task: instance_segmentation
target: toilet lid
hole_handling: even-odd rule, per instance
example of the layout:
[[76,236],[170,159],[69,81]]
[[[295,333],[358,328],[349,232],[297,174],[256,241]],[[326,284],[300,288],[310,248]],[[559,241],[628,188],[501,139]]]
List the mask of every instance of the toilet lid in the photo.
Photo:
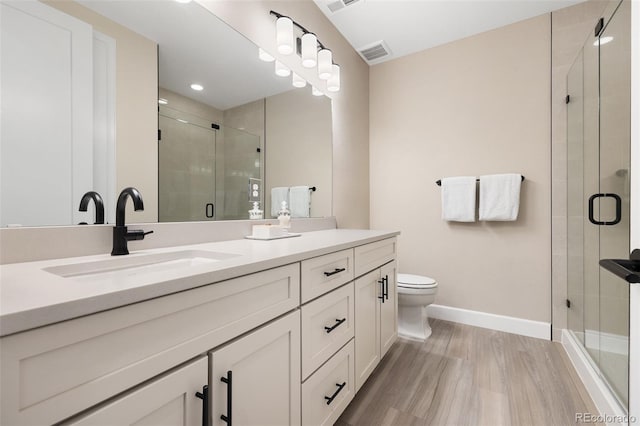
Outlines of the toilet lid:
[[397,275],[397,284],[399,287],[412,288],[430,288],[437,287],[437,282],[433,279],[429,277],[417,275],[401,273]]

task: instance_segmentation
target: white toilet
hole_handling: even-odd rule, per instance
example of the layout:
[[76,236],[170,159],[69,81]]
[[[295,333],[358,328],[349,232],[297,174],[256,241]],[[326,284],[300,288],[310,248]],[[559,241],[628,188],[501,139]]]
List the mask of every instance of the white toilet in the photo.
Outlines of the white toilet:
[[437,291],[437,282],[429,277],[410,274],[399,273],[397,277],[398,303],[398,332],[399,336],[414,340],[423,341],[427,339],[431,334],[431,328],[428,322],[426,307],[434,302]]

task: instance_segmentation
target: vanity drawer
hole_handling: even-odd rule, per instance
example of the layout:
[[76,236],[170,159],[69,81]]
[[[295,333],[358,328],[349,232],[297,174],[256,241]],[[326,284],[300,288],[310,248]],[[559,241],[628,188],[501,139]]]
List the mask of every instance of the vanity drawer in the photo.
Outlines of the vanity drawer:
[[354,341],[352,340],[346,345],[313,375],[302,384],[302,425],[331,425],[336,421],[353,398],[355,393],[354,352]]
[[349,340],[354,336],[354,283],[352,282],[306,305],[301,308],[302,320],[302,377],[306,378]]
[[397,254],[397,240],[395,237],[356,247],[355,248],[355,276],[358,277],[395,259]]
[[341,251],[332,253],[303,261],[301,265],[301,274],[302,286],[301,290],[302,304],[340,286],[354,279],[354,257],[352,248]]
[[297,307],[299,303],[299,263],[289,265],[99,313],[0,338],[1,385],[2,389],[0,424],[17,425],[50,424],[64,419],[176,366],[274,318]]

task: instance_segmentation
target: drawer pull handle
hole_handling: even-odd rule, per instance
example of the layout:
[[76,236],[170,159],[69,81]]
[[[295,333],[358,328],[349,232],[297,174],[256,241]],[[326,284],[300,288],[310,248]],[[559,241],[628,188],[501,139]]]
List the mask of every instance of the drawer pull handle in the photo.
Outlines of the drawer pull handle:
[[227,373],[227,377],[221,377],[221,381],[227,384],[227,416],[221,414],[220,419],[227,423],[228,426],[232,426],[232,371],[228,370]]
[[384,295],[386,300],[388,300],[389,296],[389,287],[388,289],[389,279],[387,274],[385,277],[386,278],[383,278],[385,290],[383,295]]
[[338,273],[346,271],[346,268],[335,268],[334,271],[330,272],[324,272],[324,275],[327,277],[334,275]]
[[330,333],[336,328],[346,321],[346,318],[341,318],[343,319],[338,319],[334,320],[337,322],[332,326],[331,327],[325,326],[324,328],[326,331],[326,333]]
[[327,397],[327,396],[324,397],[327,402],[325,403],[329,406],[332,402],[346,385],[346,382],[341,383],[343,384],[336,384],[336,385],[338,388],[331,397]]
[[385,289],[385,280],[384,278],[377,281],[377,282],[381,284],[381,289],[380,291],[381,295],[379,296],[378,297],[379,300],[380,298],[383,304],[385,301],[385,294],[386,296]]
[[202,426],[208,426],[208,422],[209,392],[208,385],[204,385],[201,392],[196,392],[195,396],[203,401],[202,412]]

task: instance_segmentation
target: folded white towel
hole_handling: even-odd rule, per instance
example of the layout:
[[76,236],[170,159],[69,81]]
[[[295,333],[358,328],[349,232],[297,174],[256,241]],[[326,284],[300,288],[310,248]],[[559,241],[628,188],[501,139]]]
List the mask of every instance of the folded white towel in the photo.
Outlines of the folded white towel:
[[275,187],[271,189],[271,217],[277,217],[282,205],[282,201],[286,201],[289,205],[289,187]]
[[309,186],[295,186],[290,188],[289,198],[290,200],[290,205],[289,207],[292,218],[306,218],[310,217],[311,198]]
[[492,221],[513,221],[517,219],[519,209],[520,191],[522,179],[520,174],[501,174],[497,175],[490,175],[480,176],[479,216],[479,220]]
[[459,177],[442,178],[441,183],[442,189],[441,193],[442,199],[442,219],[448,221],[471,222],[475,222],[476,188],[476,176],[463,176]]

